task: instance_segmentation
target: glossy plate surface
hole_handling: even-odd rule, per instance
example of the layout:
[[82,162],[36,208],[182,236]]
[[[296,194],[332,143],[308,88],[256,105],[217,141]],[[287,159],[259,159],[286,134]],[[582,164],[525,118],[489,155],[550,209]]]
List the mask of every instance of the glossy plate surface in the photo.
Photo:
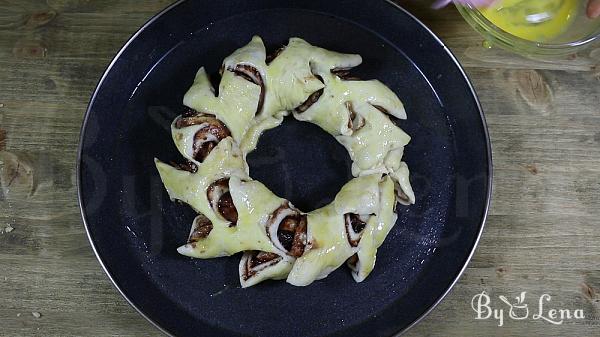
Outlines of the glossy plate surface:
[[[446,294],[466,266],[481,233],[489,202],[491,187],[491,154],[486,126],[476,96],[462,69],[440,40],[408,13],[386,1],[235,0],[227,1],[182,1],[172,6],[148,22],[117,55],[102,78],[91,101],[82,130],[79,156],[78,177],[80,204],[89,238],[99,259],[111,280],[136,309],[165,332],[180,336],[233,336],[237,335],[286,336],[358,335],[390,336],[407,328],[427,313]],[[357,285],[344,266],[326,278],[302,289],[280,281],[270,281],[248,289],[240,289],[238,275],[239,256],[208,260],[194,260],[178,255],[176,248],[186,240],[193,214],[189,207],[170,202],[153,163],[154,156],[164,161],[181,160],[170,137],[169,123],[180,112],[182,99],[200,65],[215,75],[223,58],[248,42],[254,33],[261,36],[271,51],[285,43],[289,37],[298,36],[313,44],[336,51],[361,54],[364,61],[355,73],[364,79],[377,78],[393,89],[405,104],[409,120],[397,122],[413,138],[405,153],[418,203],[411,207],[398,206],[399,220],[378,253],[376,268],[367,280]],[[281,127],[264,133],[257,150],[249,155],[250,174],[306,212],[330,202],[341,186],[350,179],[350,161],[344,148],[317,126],[287,118]]]

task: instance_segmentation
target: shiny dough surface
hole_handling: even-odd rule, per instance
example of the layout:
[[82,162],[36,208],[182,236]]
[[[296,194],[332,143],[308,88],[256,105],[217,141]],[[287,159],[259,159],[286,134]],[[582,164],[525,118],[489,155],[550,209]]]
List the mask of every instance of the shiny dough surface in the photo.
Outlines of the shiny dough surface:
[[[193,85],[184,96],[183,104],[205,118],[214,118],[224,125],[230,136],[219,139],[206,123],[182,124],[176,118],[171,127],[174,144],[193,169],[170,166],[156,159],[155,163],[170,198],[190,205],[197,213],[188,242],[177,249],[180,254],[196,258],[212,258],[245,252],[240,263],[240,280],[242,287],[248,287],[269,279],[286,279],[289,284],[304,286],[324,277],[345,263],[349,266],[356,282],[362,282],[375,267],[376,253],[396,221],[396,202],[409,205],[416,201],[410,182],[408,166],[402,160],[404,148],[412,139],[389,118],[406,119],[406,113],[402,102],[392,90],[379,81],[348,78],[347,71],[362,63],[360,55],[338,53],[314,46],[299,38],[293,38],[269,63],[262,39],[256,35],[247,45],[237,50],[223,61],[221,78],[217,95],[203,66],[196,73]],[[281,124],[284,116],[290,114],[299,120],[315,123],[346,148],[352,160],[352,172],[355,177],[342,187],[331,204],[308,213],[297,210],[286,200],[275,195],[261,183],[250,178],[245,156],[255,149],[262,133]],[[283,246],[282,242],[289,242],[293,233],[294,244],[301,243],[302,253],[298,256]],[[220,213],[222,204],[235,210],[235,222]],[[196,155],[201,144],[209,144],[206,157],[200,161]]]

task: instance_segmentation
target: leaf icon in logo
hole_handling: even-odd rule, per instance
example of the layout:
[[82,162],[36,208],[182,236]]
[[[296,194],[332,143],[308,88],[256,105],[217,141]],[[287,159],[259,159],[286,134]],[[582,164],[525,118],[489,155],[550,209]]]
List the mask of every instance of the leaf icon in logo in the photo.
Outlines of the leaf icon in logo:
[[508,305],[509,309],[509,318],[516,320],[521,320],[525,319],[529,316],[528,305],[524,303],[526,292],[521,292],[520,295],[515,297],[516,303],[514,304],[510,303],[507,298],[503,295],[498,295],[499,299],[503,301],[504,303]]
[[526,292],[524,291],[522,292],[521,292],[519,296],[516,297],[516,298],[517,303],[515,304],[519,304],[519,305],[524,303],[525,297]]

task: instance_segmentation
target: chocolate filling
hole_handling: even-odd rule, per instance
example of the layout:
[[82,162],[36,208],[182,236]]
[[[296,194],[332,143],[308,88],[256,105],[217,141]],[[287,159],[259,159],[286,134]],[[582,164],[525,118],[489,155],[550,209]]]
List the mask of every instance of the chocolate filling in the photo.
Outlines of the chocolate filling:
[[190,117],[198,115],[200,115],[201,114],[197,111],[193,109],[188,107],[184,107],[184,109],[181,115],[185,118],[186,117]]
[[350,68],[335,68],[330,70],[330,72],[338,77],[343,80],[349,80],[347,81],[354,80],[360,80],[360,78],[355,76],[350,75]]
[[349,117],[347,127],[353,131],[357,131],[362,128],[365,124],[365,119],[359,114],[354,110],[352,102],[348,101],[345,104],[349,112]]
[[345,222],[345,226],[348,239],[351,246],[356,247],[360,240],[360,235],[366,226],[366,222],[362,220],[358,214],[352,213],[346,213],[344,216]]
[[258,102],[256,114],[260,113],[263,107],[265,94],[265,87],[263,78],[258,69],[250,65],[242,64],[238,64],[233,68],[228,70],[233,71],[236,75],[240,76],[249,81],[259,86],[261,90],[260,91],[259,102]]
[[292,256],[299,257],[303,254],[306,244],[307,238],[306,240],[307,224],[307,215],[301,215],[300,220],[295,230],[294,239],[292,243],[292,247],[290,253]]
[[249,267],[253,268],[259,265],[273,260],[279,257],[279,255],[272,253],[261,251],[255,251],[249,262]]
[[170,164],[174,167],[181,170],[187,171],[191,173],[196,173],[198,168],[197,165],[192,162],[188,160],[186,160],[186,161],[182,163],[178,163],[171,161]]
[[212,183],[207,190],[207,197],[213,210],[222,216],[227,221],[231,222],[229,226],[232,227],[237,225],[238,213],[229,191],[229,178],[222,178]]
[[303,254],[306,240],[306,215],[299,215],[285,217],[280,224],[277,233],[279,241],[290,255],[297,257],[301,256]]
[[357,264],[359,259],[358,255],[356,253],[350,257],[347,261],[350,266],[354,268]]
[[197,133],[194,138],[193,151],[193,158],[202,163],[218,143],[216,142],[203,142],[203,139],[197,139],[203,136],[198,137],[198,133]]
[[[309,109],[310,107],[318,101],[324,92],[324,88],[323,88],[314,92],[300,105],[294,109],[294,112],[298,113],[302,113]],[[314,75],[320,82],[324,84],[324,82],[323,78],[319,75]],[[311,68],[312,70],[312,66],[311,64]]]
[[324,88],[318,90],[313,93],[307,98],[305,102],[304,102],[293,110],[297,113],[302,113],[309,109],[313,104],[317,102],[322,95],[324,91]]
[[358,215],[354,214],[350,214],[350,223],[352,228],[354,232],[359,233],[363,231],[366,226],[366,223],[359,218]]
[[179,119],[178,118],[174,126],[179,129],[190,126],[205,123],[211,123],[215,116],[211,114],[202,113],[190,108],[186,108]]
[[193,243],[197,242],[202,239],[207,237],[209,235],[213,228],[212,222],[200,213],[194,221],[193,228],[188,239],[188,243]]
[[282,46],[274,51],[274,52],[266,56],[266,64],[269,65],[276,58],[285,50],[285,46]]
[[232,199],[230,192],[226,192],[218,201],[218,208],[219,212],[226,220],[231,222],[230,227],[235,226],[238,220],[238,214]]
[[[261,251],[252,251],[249,257],[246,261],[243,277],[245,281],[257,274],[261,270],[269,266],[273,265],[277,263],[281,260],[280,256],[274,253],[265,252]],[[260,269],[260,270],[256,267],[264,267]]]
[[230,132],[226,126],[212,115],[198,112],[192,109],[187,109],[175,123],[175,127],[179,129],[195,125],[205,124],[202,128],[195,133],[193,147],[192,146],[193,158],[201,163],[221,140],[231,135]]
[[381,106],[373,104],[370,104],[374,107],[380,111],[387,115],[388,114],[389,114],[388,110],[384,108]]
[[[291,256],[298,257],[303,254],[306,245],[307,217],[294,208],[290,207],[289,202],[286,202],[271,214],[271,223],[267,226],[276,226],[276,233],[274,228],[271,230],[266,230],[272,241],[273,239],[272,235],[277,235],[276,239],[282,248]],[[278,223],[274,223],[277,219],[281,219]]]

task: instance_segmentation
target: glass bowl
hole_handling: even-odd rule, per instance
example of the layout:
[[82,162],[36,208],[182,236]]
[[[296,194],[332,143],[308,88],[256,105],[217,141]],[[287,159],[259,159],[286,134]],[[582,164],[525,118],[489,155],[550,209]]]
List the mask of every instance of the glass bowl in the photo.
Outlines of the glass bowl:
[[551,40],[539,42],[523,39],[507,32],[497,26],[485,17],[479,9],[471,4],[454,2],[456,7],[466,21],[478,32],[485,38],[485,44],[490,47],[497,46],[522,55],[532,58],[541,58],[549,56],[563,56],[575,53],[590,46],[600,41],[600,18],[594,19],[588,18],[585,13],[586,5],[587,1],[582,0],[580,8],[575,9],[574,17],[567,30]]

